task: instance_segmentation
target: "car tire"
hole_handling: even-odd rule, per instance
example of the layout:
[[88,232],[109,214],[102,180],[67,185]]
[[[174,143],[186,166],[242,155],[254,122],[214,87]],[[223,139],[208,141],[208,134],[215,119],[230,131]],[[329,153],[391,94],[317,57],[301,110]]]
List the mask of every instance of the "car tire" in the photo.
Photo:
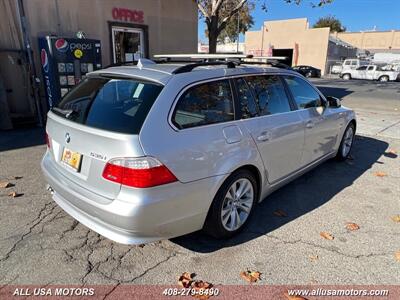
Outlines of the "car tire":
[[341,77],[345,80],[350,80],[351,79],[351,75],[349,74],[345,74]]
[[355,127],[354,123],[350,123],[344,132],[339,148],[337,153],[336,158],[338,161],[342,161],[346,160],[349,156],[354,141],[355,133]]
[[[212,203],[207,216],[203,229],[204,232],[218,239],[232,237],[243,229],[252,215],[253,209],[256,204],[258,197],[258,185],[254,175],[249,170],[239,170],[228,177],[218,191]],[[243,187],[244,194],[234,198],[231,192],[238,191]],[[239,216],[237,224],[235,222]]]
[[389,77],[387,76],[381,76],[379,79],[380,82],[388,82],[389,81]]

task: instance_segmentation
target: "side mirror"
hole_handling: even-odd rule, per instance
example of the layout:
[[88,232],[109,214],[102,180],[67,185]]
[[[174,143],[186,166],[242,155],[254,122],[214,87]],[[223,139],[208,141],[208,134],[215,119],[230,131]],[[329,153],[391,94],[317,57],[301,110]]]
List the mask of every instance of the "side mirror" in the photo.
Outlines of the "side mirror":
[[326,98],[329,104],[329,107],[336,108],[342,107],[341,106],[341,100],[338,98],[331,96],[327,96]]

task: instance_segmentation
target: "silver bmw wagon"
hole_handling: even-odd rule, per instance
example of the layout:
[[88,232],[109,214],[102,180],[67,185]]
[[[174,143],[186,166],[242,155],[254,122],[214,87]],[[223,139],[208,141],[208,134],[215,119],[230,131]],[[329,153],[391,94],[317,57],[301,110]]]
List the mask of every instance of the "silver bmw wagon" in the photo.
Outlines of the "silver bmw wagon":
[[65,211],[85,226],[114,241],[126,244],[139,244],[179,236],[202,229],[216,238],[231,237],[242,229],[248,221],[257,204],[273,191],[328,159],[346,160],[350,152],[356,131],[355,112],[342,106],[339,99],[325,96],[300,74],[289,70],[242,61],[155,62],[141,59],[137,65],[111,67],[89,73],[86,79],[66,95],[57,106],[49,110],[46,129],[47,149],[41,164],[43,172],[52,192],[54,201]]

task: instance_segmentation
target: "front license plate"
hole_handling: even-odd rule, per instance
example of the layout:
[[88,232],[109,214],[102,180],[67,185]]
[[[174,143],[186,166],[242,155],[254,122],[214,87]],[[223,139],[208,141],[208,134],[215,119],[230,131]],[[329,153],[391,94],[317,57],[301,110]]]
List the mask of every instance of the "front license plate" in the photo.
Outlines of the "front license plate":
[[64,148],[62,158],[61,160],[62,162],[70,167],[72,167],[75,171],[79,172],[81,164],[82,155],[80,153],[72,151],[66,148]]

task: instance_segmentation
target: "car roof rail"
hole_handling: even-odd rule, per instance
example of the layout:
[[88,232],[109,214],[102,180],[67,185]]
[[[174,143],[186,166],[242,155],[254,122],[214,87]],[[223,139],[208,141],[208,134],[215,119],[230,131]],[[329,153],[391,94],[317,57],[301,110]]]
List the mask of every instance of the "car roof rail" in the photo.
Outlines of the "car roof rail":
[[171,74],[177,74],[189,72],[198,67],[223,65],[229,68],[235,68],[235,67],[243,64],[254,65],[267,65],[280,68],[289,69],[290,67],[278,61],[280,60],[284,60],[288,57],[280,56],[258,56],[239,54],[196,54],[159,54],[153,56],[158,60],[153,60],[142,58],[137,60],[114,63],[106,66],[105,68],[123,66],[137,66],[141,69],[144,67],[157,64],[170,63],[184,63],[184,65],[176,68]]
[[169,60],[178,58],[179,59],[193,59],[212,60],[231,60],[235,59],[239,60],[249,58],[253,58],[253,55],[235,54],[201,54],[196,53],[192,54],[158,54],[153,56],[156,58],[161,58]]
[[240,65],[266,65],[278,68],[285,69],[291,69],[291,67],[289,65],[282,63],[278,61],[275,61],[271,60],[269,61],[264,62],[256,61],[242,61],[241,60]]
[[205,62],[200,62],[190,63],[177,68],[173,71],[172,70],[172,74],[179,74],[183,73],[190,72],[197,67],[208,66],[225,65],[228,68],[235,68],[236,66],[236,64],[234,62],[230,61],[203,61]]

